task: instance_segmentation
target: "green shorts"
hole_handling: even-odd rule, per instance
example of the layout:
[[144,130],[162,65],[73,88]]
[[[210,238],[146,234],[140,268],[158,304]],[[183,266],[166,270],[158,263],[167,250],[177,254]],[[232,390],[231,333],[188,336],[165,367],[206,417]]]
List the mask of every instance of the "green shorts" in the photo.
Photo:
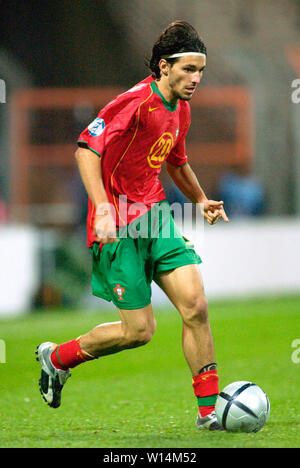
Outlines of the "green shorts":
[[151,303],[151,284],[155,276],[163,272],[169,271],[181,266],[192,264],[200,264],[201,260],[195,251],[192,244],[180,234],[174,222],[168,202],[164,201],[158,203],[147,213],[135,220],[123,229],[118,231],[119,242],[103,245],[101,250],[96,242],[90,249],[92,254],[92,291],[94,295],[112,302],[120,309],[136,309],[145,307]]

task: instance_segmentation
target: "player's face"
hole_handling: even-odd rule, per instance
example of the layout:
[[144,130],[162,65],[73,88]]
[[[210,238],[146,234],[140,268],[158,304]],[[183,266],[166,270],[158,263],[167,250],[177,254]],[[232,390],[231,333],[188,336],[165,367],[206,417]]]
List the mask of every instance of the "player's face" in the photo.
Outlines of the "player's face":
[[183,56],[171,66],[167,63],[168,72],[167,76],[170,100],[170,102],[180,99],[189,101],[192,97],[198,84],[200,83],[206,63],[206,56],[192,56]]

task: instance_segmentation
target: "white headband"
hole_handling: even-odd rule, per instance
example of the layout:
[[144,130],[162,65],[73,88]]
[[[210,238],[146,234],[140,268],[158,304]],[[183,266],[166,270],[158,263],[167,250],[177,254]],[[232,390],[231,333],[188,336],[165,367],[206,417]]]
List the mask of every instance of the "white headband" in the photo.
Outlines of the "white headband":
[[206,57],[206,54],[197,52],[185,52],[181,53],[176,53],[169,56],[167,56],[161,57],[167,59],[180,57],[185,56],[192,56],[190,55],[201,56]]

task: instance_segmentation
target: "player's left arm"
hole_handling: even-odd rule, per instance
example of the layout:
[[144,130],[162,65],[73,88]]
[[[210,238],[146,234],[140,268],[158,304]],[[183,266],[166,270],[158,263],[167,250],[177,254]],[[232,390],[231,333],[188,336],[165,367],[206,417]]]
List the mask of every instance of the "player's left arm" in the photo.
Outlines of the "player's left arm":
[[182,193],[190,200],[194,203],[200,204],[200,208],[203,215],[209,224],[215,224],[221,218],[226,222],[230,222],[225,212],[223,205],[223,201],[208,200],[194,172],[188,163],[178,166],[167,162],[167,170],[171,178]]

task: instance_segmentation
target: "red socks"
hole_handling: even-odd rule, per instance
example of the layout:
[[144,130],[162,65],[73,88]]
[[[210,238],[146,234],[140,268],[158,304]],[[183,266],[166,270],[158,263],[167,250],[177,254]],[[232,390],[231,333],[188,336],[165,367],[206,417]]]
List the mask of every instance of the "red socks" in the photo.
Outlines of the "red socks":
[[73,368],[80,364],[89,360],[94,359],[94,357],[83,353],[80,347],[79,342],[80,337],[70,341],[57,346],[51,355],[51,360],[53,364],[57,369],[61,369],[65,370],[69,368]]
[[[197,375],[193,376],[193,385],[195,396],[197,397],[200,416],[204,417],[214,411],[217,397],[219,393],[218,383],[219,379],[218,377],[215,362],[213,365],[209,365],[204,368]],[[69,368],[73,368],[82,363],[95,358],[94,356],[82,352],[79,342],[80,337],[57,346],[53,351],[51,355],[51,361],[56,368],[65,370]]]
[[193,377],[193,386],[195,395],[198,401],[199,411],[201,417],[204,417],[211,413],[215,409],[215,405],[218,394],[219,394],[218,381],[219,380],[216,369],[208,370],[209,371],[202,372]]

